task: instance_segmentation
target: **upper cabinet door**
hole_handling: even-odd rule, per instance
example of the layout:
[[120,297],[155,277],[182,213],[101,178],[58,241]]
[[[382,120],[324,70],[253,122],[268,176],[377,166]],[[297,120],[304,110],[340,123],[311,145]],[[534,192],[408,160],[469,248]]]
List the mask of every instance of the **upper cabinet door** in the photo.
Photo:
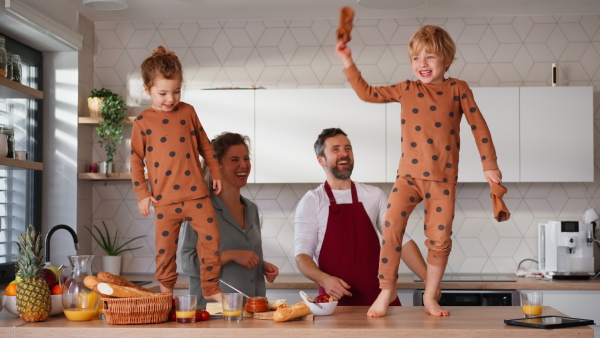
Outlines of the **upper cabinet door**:
[[521,182],[592,182],[594,169],[593,158],[593,96],[592,87],[522,87],[520,91],[521,113],[520,119],[521,125]]
[[[181,100],[192,105],[193,105],[200,120],[207,133],[210,140],[223,132],[233,132],[248,136],[250,139],[250,152],[251,164],[254,165],[255,161],[254,152],[256,148],[254,146],[255,139],[254,128],[254,94],[255,90],[240,90],[229,89],[225,90],[214,90],[186,91],[186,98]],[[255,183],[255,178],[254,171],[252,169],[247,183]]]
[[[498,164],[503,176],[503,182],[520,182],[519,169],[519,87],[514,87],[492,88],[471,88],[476,102],[485,119],[492,136],[493,141],[498,159]],[[471,129],[465,117],[463,115],[460,134],[461,140],[458,182],[486,182],[480,157]]]
[[335,127],[340,128],[347,134],[352,144],[355,163],[352,179],[359,182],[385,182],[385,154],[386,149],[385,128],[385,105],[362,102],[351,89],[301,89],[283,90],[256,90],[256,181],[263,183],[311,183],[322,182],[326,179],[322,167],[318,164],[313,146],[322,129]]

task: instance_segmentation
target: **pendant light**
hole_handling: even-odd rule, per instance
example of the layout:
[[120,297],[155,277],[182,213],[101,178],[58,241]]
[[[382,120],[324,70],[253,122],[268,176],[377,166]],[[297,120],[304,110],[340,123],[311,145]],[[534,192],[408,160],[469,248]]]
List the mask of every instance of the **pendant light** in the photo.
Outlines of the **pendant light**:
[[100,10],[120,10],[124,9],[128,7],[124,0],[83,0],[83,6],[91,9]]

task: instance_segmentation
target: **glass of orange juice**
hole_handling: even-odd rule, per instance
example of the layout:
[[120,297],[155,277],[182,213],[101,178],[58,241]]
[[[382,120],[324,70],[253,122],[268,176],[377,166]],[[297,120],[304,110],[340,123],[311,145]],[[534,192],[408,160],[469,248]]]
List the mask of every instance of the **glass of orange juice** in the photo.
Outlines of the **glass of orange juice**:
[[238,293],[222,293],[223,305],[223,317],[225,321],[239,321],[243,319],[242,308],[243,310],[243,301],[242,294]]
[[521,300],[521,304],[523,313],[525,318],[537,317],[542,315],[543,297],[543,292],[520,292]]
[[197,305],[197,295],[179,295],[175,296],[176,316],[176,321],[179,323],[191,323],[195,322],[195,318]]

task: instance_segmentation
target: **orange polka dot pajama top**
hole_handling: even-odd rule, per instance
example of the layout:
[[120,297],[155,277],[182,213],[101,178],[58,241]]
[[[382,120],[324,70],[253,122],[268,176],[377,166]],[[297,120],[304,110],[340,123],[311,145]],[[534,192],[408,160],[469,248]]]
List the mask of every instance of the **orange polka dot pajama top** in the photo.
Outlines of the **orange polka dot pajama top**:
[[[199,156],[203,156],[214,179],[220,179],[220,172],[214,151],[193,107],[188,104],[181,102],[170,112],[148,108],[138,115],[134,122],[131,141],[131,171],[133,187],[139,201],[152,195],[158,202],[154,207],[156,235],[156,269],[155,276],[160,284],[168,288],[173,288],[178,277],[176,270],[176,254],[181,222],[186,220],[199,235],[197,250],[203,263],[200,271],[203,293],[210,295],[219,293],[218,278],[220,274],[219,247],[220,238],[214,210],[208,197],[209,192],[204,180]],[[145,181],[144,171],[146,165],[151,191]]]
[[427,262],[433,266],[445,268],[451,248],[452,221],[454,217],[455,191],[458,175],[458,167],[460,143],[460,122],[464,114],[474,136],[483,166],[483,170],[498,169],[496,153],[487,124],[477,106],[472,93],[466,82],[451,77],[440,84],[423,84],[419,81],[407,81],[388,86],[372,87],[363,78],[355,65],[343,70],[360,99],[369,102],[378,103],[399,102],[401,106],[401,158],[395,183],[390,194],[383,230],[383,239],[380,257],[379,271],[380,285],[381,289],[395,289],[401,253],[401,244],[409,216],[419,202],[424,201],[424,231],[427,238],[425,244],[428,248]]

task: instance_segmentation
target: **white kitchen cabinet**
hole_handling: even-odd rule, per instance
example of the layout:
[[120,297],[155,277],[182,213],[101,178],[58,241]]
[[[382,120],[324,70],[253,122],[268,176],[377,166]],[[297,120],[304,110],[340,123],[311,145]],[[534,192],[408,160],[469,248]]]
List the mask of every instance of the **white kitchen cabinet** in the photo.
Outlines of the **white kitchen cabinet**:
[[592,87],[521,87],[520,95],[521,182],[592,182],[594,165],[593,142],[593,98]]
[[[519,171],[520,171],[519,154],[519,87],[500,87],[498,88],[472,88],[473,94],[479,108],[483,115],[490,130],[498,159],[498,164],[503,176],[503,182],[520,182]],[[484,176],[479,153],[470,127],[465,117],[463,116],[460,129],[460,153],[458,182],[487,182]]]
[[193,105],[210,139],[224,132],[233,132],[248,136],[250,139],[250,157],[253,168],[248,179],[248,183],[255,183],[255,170],[256,154],[254,124],[254,96],[255,90],[251,89],[227,89],[223,90],[213,90],[187,91],[186,94],[185,102]]
[[385,122],[385,105],[362,102],[351,89],[283,89],[279,90],[256,90],[255,112],[256,116],[255,122],[256,144],[255,164],[256,182],[265,183],[310,183],[323,182],[326,177],[317,161],[313,146],[320,132],[325,128],[338,127],[346,132],[353,145],[355,163],[352,179],[361,182],[385,182],[386,141]]

